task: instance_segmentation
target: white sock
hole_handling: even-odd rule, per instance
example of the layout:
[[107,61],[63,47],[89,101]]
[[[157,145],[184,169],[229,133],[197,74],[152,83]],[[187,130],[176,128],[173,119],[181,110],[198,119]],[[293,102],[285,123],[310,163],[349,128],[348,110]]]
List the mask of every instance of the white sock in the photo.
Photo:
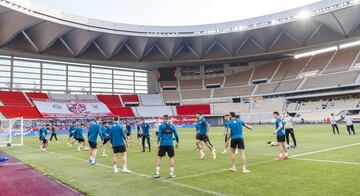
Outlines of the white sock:
[[286,151],[285,156],[286,157],[288,157],[288,153]]
[[242,166],[242,170],[246,170],[246,166]]
[[114,170],[118,169],[117,168],[117,165],[113,165]]
[[160,167],[157,166],[156,169],[156,175],[159,175],[160,173]]
[[174,173],[174,167],[170,167],[170,175],[173,175]]
[[279,157],[282,158],[283,157],[283,153],[281,153],[283,152],[279,153]]
[[200,154],[204,154],[203,150],[202,149],[198,152],[200,152]]
[[123,165],[123,170],[127,170],[127,166],[125,165]]

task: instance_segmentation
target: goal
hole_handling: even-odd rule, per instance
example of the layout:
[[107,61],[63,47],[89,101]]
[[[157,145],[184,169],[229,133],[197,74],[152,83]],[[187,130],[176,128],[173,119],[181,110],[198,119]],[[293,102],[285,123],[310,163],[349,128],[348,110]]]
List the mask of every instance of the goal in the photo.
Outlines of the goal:
[[0,146],[19,146],[23,145],[24,141],[23,139],[24,135],[23,128],[23,118],[16,118],[12,119],[0,119]]

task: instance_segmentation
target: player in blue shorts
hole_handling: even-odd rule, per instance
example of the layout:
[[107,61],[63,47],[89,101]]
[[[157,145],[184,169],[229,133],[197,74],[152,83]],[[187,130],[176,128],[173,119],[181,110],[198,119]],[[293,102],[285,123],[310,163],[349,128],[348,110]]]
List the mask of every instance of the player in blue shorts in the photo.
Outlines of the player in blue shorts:
[[243,127],[250,129],[248,130],[252,130],[252,127],[248,125],[242,120],[239,118],[237,118],[235,113],[230,111],[229,116],[230,114],[230,120],[227,124],[227,130],[228,128],[227,135],[227,140],[225,146],[227,147],[230,142],[231,152],[231,158],[232,168],[229,170],[235,172],[237,171],[236,166],[236,149],[239,149],[240,153],[240,158],[242,167],[242,171],[243,173],[247,173],[251,172],[246,168],[246,166],[245,147],[243,133]]
[[102,141],[102,155],[103,157],[107,157],[106,152],[106,146],[110,138],[109,134],[110,130],[109,124],[106,122],[104,122],[102,127],[101,128],[101,133],[99,134]]
[[96,116],[95,121],[94,121],[90,123],[88,134],[88,142],[90,146],[90,151],[89,162],[91,165],[95,165],[96,163],[97,146],[97,142],[98,136],[101,131],[100,118]]
[[197,120],[196,127],[196,143],[197,149],[200,153],[200,159],[203,159],[205,156],[205,154],[202,149],[200,143],[203,142],[209,148],[213,155],[213,159],[216,159],[216,151],[214,147],[210,142],[208,135],[209,130],[208,126],[208,122],[203,117],[201,113],[197,111],[196,116]]
[[136,122],[135,124],[137,132],[137,137],[139,141],[139,146],[143,145],[142,144],[142,137],[141,126],[140,122]]
[[76,123],[75,130],[73,132],[73,136],[74,138],[78,143],[77,151],[80,152],[81,152],[81,146],[83,146],[84,150],[86,150],[85,147],[85,141],[83,135],[83,130],[85,126],[83,123],[79,124],[80,123]]
[[132,142],[133,138],[132,137],[132,133],[131,135],[132,130],[131,126],[129,122],[126,122],[125,129],[126,127],[126,134],[127,140],[129,143],[130,145]]
[[75,141],[74,136],[73,138],[75,130],[76,129],[75,122],[71,122],[73,123],[70,125],[68,132],[69,130],[69,137],[67,142],[67,146],[70,148]]
[[159,126],[159,130],[157,138],[158,156],[156,160],[156,171],[154,177],[155,178],[160,178],[160,171],[161,161],[162,157],[166,155],[167,154],[169,158],[170,170],[170,178],[174,178],[176,177],[174,173],[174,159],[175,153],[173,141],[173,134],[176,140],[176,144],[175,148],[178,148],[179,138],[178,134],[174,125],[170,123],[170,119],[168,115],[164,115],[164,122]]
[[119,123],[119,117],[115,116],[117,117],[114,117],[114,124],[111,126],[110,131],[110,142],[112,145],[114,155],[113,158],[112,162],[114,171],[114,173],[118,173],[118,169],[117,165],[119,152],[122,156],[122,164],[123,166],[122,173],[128,173],[129,171],[127,168],[127,156],[126,149],[127,145],[126,136],[122,126]]
[[274,113],[273,111],[273,117],[276,121],[275,123],[276,131],[272,134],[276,135],[278,144],[278,147],[280,152],[278,157],[276,157],[276,160],[287,160],[288,158],[288,151],[285,145],[285,138],[284,123],[282,118],[280,117],[279,112],[275,111]]
[[48,124],[43,124],[43,126],[39,131],[40,148],[40,149],[45,152],[48,145],[47,134],[48,130],[50,130],[50,125]]

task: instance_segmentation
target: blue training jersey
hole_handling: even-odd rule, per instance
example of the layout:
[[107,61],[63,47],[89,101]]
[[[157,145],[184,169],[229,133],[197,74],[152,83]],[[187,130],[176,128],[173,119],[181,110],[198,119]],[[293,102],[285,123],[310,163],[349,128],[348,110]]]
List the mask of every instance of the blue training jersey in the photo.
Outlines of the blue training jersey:
[[229,120],[225,121],[224,119],[223,125],[225,129],[225,134],[227,134],[228,130],[228,126]]
[[116,123],[112,125],[110,129],[110,142],[112,145],[113,146],[125,146],[125,142],[126,138],[123,128],[123,126],[120,126],[119,123]]
[[207,123],[206,119],[202,118],[203,119],[198,120],[196,124],[196,129],[199,133],[200,134],[206,134],[208,131],[208,121]]
[[74,138],[77,139],[84,139],[83,134],[83,129],[80,127],[76,127],[78,128],[75,128],[74,132],[73,135],[74,133]]
[[129,134],[131,134],[131,130],[132,132],[131,127],[130,125],[126,125],[126,132]]
[[110,129],[109,127],[103,126],[101,128],[101,133],[99,134],[102,141],[106,140],[104,139],[109,139]]
[[150,134],[150,127],[149,123],[144,123],[141,125],[142,131],[143,136],[149,136]]
[[179,138],[178,134],[174,125],[173,125],[169,122],[163,122],[159,127],[158,135],[157,137],[157,141],[160,142],[160,146],[173,146],[173,135],[175,136],[175,140],[178,142],[179,142]]
[[39,132],[39,139],[42,140],[46,139],[47,135],[47,128],[44,128],[44,127],[40,129]]
[[88,133],[88,141],[91,142],[96,143],[97,141],[98,136],[101,131],[101,127],[99,123],[97,122],[92,122],[90,125]]
[[141,128],[140,129],[140,124],[136,124],[137,133],[138,132],[140,132]]
[[77,126],[71,125],[69,128],[69,134],[74,134],[76,127]]
[[275,125],[277,130],[280,125],[281,122],[283,126],[282,127],[280,130],[278,130],[276,134],[279,135],[285,135],[284,128],[284,123],[282,118],[280,117],[279,116],[276,120]]
[[243,126],[245,126],[245,122],[242,120],[238,118],[236,118],[231,120],[227,123],[227,127],[231,130],[231,136],[230,134],[231,139],[238,139],[243,138]]

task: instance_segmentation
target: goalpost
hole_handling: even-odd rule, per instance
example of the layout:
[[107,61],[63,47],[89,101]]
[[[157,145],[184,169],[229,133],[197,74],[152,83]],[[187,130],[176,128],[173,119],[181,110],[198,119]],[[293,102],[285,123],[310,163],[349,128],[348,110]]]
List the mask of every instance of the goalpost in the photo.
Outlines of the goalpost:
[[20,146],[24,144],[24,140],[23,139],[24,135],[23,128],[23,118],[16,118],[12,119],[0,119],[0,146]]

